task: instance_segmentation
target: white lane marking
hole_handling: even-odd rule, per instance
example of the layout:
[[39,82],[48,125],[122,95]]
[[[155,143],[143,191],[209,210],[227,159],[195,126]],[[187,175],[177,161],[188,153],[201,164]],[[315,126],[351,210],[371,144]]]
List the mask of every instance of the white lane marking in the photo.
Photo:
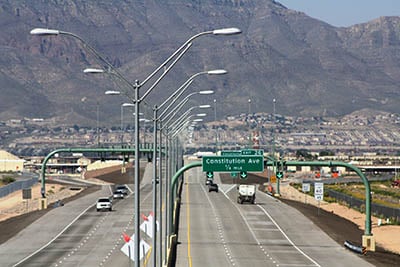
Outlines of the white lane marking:
[[232,203],[235,208],[236,206],[236,208],[243,219],[248,228],[254,239],[257,243],[259,246],[260,244],[260,243],[257,238],[254,232],[250,226],[247,220],[243,214],[242,212],[237,205],[235,205],[233,201],[229,198],[225,192],[223,192],[223,193],[228,200]]
[[125,185],[131,193],[132,195],[134,193],[130,187],[126,184]]
[[226,190],[225,191],[224,193],[228,193],[229,192],[234,188],[237,186],[235,185],[233,185]]
[[217,229],[219,232],[220,238],[224,248],[227,259],[230,261],[233,266],[235,266],[235,263],[230,250],[224,238],[224,231],[222,223],[217,214],[216,209],[214,205],[206,191],[204,186],[202,184],[201,187],[208,201],[212,208],[215,218],[217,225]]
[[[105,256],[100,264],[100,266],[104,264],[111,256],[112,252],[113,254],[115,250],[115,248],[119,246],[122,240],[124,240],[124,238],[122,234],[121,233],[114,244],[114,247],[110,252],[109,254]],[[141,202],[142,203],[146,201],[151,195],[152,197],[152,191],[149,191],[144,197]],[[127,232],[128,229],[133,220],[133,215],[131,218],[124,229],[124,232]],[[134,194],[132,190],[127,186],[131,193],[129,196]],[[144,189],[144,185],[143,184],[140,188],[140,189]]]
[[313,259],[304,252],[294,244],[294,243],[286,234],[280,227],[272,217],[261,205],[257,204],[257,205],[260,209],[264,211],[264,212],[275,225],[279,230],[285,237],[293,247],[297,250],[304,256],[308,259],[315,264],[315,265],[320,267],[320,265]]
[[46,244],[37,250],[20,261],[14,265],[12,267],[17,266],[35,255],[44,249],[57,239],[60,236],[74,223],[85,213],[92,207],[97,204],[96,203],[96,202],[92,204],[91,204],[85,209],[75,218],[58,234]]
[[[260,204],[256,204],[269,218],[278,229],[284,236],[295,249],[297,250],[304,256],[316,265],[316,266],[321,267],[318,263],[305,253],[293,243],[291,239],[286,235],[276,222],[271,216]],[[224,192],[222,192],[229,201],[233,203],[233,204],[237,209],[242,218],[249,229],[251,234],[253,235],[253,237],[260,247],[261,247],[261,243],[260,242],[257,238],[254,231],[252,229],[249,224],[247,220],[244,216],[239,207],[234,203],[232,199],[228,197],[228,195]],[[266,194],[266,196],[271,198],[274,199],[273,197]],[[272,260],[272,257],[269,259]],[[282,201],[276,200],[280,202]]]

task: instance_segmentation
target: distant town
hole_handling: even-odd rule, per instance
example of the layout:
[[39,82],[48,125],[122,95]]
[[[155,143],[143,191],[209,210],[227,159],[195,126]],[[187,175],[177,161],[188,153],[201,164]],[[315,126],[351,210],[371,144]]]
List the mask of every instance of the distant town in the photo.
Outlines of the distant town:
[[[351,114],[340,118],[324,117],[297,117],[263,113],[249,114],[243,114],[236,116],[228,116],[222,120],[197,125],[190,134],[186,147],[189,153],[200,150],[213,151],[224,149],[233,149],[249,147],[264,149],[266,152],[274,150],[286,155],[302,149],[314,153],[325,151],[336,154],[359,155],[363,153],[369,153],[399,155],[400,151],[400,115],[396,114],[380,112],[362,112]],[[107,128],[103,127],[55,126],[50,120],[40,119],[23,119],[0,122],[0,148],[19,156],[45,155],[54,149],[66,147],[86,147],[128,145],[132,146],[133,127],[127,124],[122,131],[118,126]],[[141,143],[152,143],[152,122],[145,125],[141,124],[140,135]]]

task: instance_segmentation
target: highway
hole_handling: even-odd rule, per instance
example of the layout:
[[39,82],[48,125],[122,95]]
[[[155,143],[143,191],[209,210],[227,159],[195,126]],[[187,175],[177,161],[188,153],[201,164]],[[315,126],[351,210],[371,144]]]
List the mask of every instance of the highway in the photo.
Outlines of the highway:
[[275,199],[268,195],[258,191],[255,205],[249,204],[237,204],[236,199],[237,194],[235,185],[220,184],[218,175],[214,178],[219,184],[219,193],[208,192],[205,182],[205,177],[200,168],[190,169],[185,176],[185,183],[183,187],[179,227],[177,258],[176,266],[276,266],[373,266],[334,241],[309,220],[296,210]]
[[[130,195],[124,199],[113,201],[113,212],[96,212],[95,203],[98,197],[110,196],[113,189],[111,185],[104,185],[101,190],[90,194],[68,203],[65,206],[53,209],[44,215],[8,241],[0,245],[0,266],[123,266],[128,266],[129,258],[119,250],[125,244],[121,233],[133,234],[133,211],[134,205],[133,184],[128,184],[131,191]],[[146,182],[141,184],[141,212],[145,214],[150,213],[152,190],[151,183]],[[147,169],[151,170],[151,165],[147,165],[145,174]]]
[[[221,184],[217,174],[215,179],[220,185],[219,193],[207,191],[204,174],[200,168],[194,168],[185,173],[185,183],[183,187],[179,229],[176,266],[294,266],[373,266],[335,242],[298,211],[263,193],[257,192],[256,205],[236,203],[236,186],[229,184]],[[96,212],[94,205],[97,197],[110,195],[112,188],[107,185],[100,190],[68,203],[64,206],[50,211],[8,241],[0,245],[0,266],[132,266],[132,262],[120,250],[124,243],[122,232],[133,235],[133,194],[123,200],[114,200],[113,212]],[[151,181],[151,164],[147,165],[141,187],[141,213],[148,214],[151,209],[152,186]],[[143,262],[143,266],[153,266],[149,254]],[[141,236],[151,246],[151,240],[142,232]]]

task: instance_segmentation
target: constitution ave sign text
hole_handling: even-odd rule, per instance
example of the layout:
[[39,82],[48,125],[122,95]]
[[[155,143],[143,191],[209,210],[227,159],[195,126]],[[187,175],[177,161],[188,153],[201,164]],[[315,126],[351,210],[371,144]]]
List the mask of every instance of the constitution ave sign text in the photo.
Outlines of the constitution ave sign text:
[[203,172],[229,172],[236,171],[241,172],[239,171],[254,172],[263,172],[264,168],[263,156],[203,156],[202,160]]

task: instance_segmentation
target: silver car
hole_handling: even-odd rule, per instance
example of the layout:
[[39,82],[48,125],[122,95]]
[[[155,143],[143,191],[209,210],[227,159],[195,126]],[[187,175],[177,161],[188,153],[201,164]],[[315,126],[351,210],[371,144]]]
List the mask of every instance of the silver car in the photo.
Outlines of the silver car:
[[125,195],[122,190],[117,190],[113,192],[113,198],[116,199],[123,199]]

